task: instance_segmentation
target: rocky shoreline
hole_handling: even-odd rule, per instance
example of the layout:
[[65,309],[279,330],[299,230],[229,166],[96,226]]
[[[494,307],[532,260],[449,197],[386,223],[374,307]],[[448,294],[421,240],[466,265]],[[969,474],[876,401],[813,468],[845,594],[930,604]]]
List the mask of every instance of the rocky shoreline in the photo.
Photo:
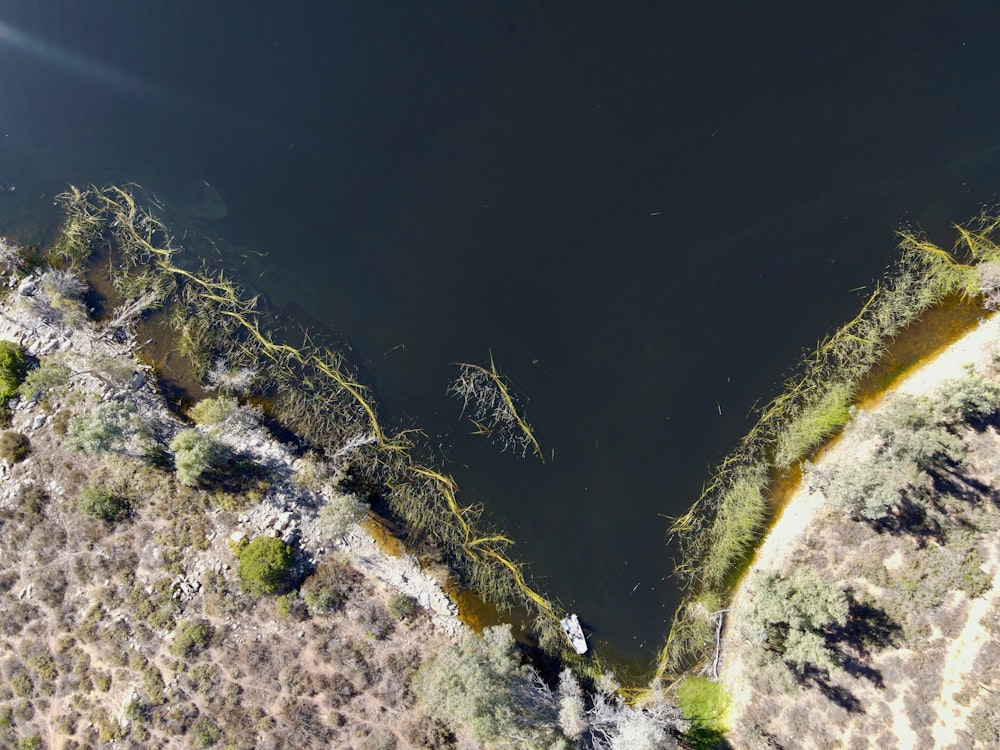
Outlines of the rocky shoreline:
[[[316,530],[317,508],[323,504],[321,493],[302,489],[292,481],[302,462],[290,449],[259,427],[220,436],[233,450],[248,456],[283,480],[272,483],[271,490],[258,504],[240,514],[233,529],[217,523],[211,539],[274,536],[296,544],[308,557],[307,563],[314,566],[324,555],[338,553],[347,557],[353,566],[397,592],[414,598],[430,615],[430,621],[442,631],[454,637],[465,627],[458,618],[458,610],[439,582],[421,568],[414,556],[396,556],[384,550],[362,524],[355,524],[332,546],[322,540]],[[29,274],[12,288],[11,300],[0,306],[0,338],[18,343],[31,357],[40,358],[59,353],[73,368],[85,388],[99,392],[101,401],[128,400],[137,405],[142,416],[171,424],[177,431],[185,425],[179,417],[172,413],[156,389],[152,370],[139,362],[135,337],[99,331],[92,325],[60,326],[44,319],[32,305],[41,277]],[[35,403],[20,400],[13,413],[12,426],[30,438],[53,417],[38,413]],[[210,563],[192,560],[189,576],[177,578],[175,586],[182,596],[190,597],[196,590],[193,584],[209,565],[218,570],[228,564],[216,559]],[[120,369],[116,384],[101,373],[101,369]],[[0,490],[0,498],[9,497],[14,490],[8,486]],[[7,479],[8,467],[0,461],[0,476]],[[122,371],[131,372],[125,385]]]

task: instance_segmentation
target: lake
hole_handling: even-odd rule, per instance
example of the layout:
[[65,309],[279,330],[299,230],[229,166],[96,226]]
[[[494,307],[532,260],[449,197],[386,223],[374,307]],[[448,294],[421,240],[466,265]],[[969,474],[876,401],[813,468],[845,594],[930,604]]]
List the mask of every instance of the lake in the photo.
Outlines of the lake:
[[[443,470],[456,476],[465,503],[479,502],[514,539],[538,586],[579,615],[610,660],[648,665],[661,645],[678,598],[666,528],[697,496],[711,468],[749,427],[753,403],[772,397],[802,350],[853,313],[894,256],[895,229],[913,223],[950,245],[949,222],[965,220],[996,200],[1000,159],[1000,101],[993,78],[1000,67],[1000,10],[991,3],[786,4],[704,3],[315,3],[75,2],[56,0],[0,5],[0,232],[41,242],[57,216],[51,198],[68,184],[135,181],[160,198],[179,243],[215,247],[207,254],[304,326],[345,337],[390,426],[423,428]],[[461,405],[444,394],[459,361],[487,364],[491,354],[525,405],[547,461],[500,452],[461,417]]]

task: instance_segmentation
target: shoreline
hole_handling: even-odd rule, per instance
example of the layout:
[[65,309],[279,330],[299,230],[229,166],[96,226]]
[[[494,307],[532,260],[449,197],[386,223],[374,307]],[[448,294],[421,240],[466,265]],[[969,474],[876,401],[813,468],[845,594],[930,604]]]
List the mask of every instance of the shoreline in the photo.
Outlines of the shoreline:
[[[385,550],[362,524],[355,524],[330,548],[318,539],[314,529],[315,513],[310,518],[304,498],[289,494],[267,499],[238,516],[238,524],[230,533],[251,530],[257,535],[269,534],[281,524],[282,536],[289,537],[298,531],[297,541],[314,565],[325,555],[335,550],[348,556],[358,569],[400,593],[410,596],[426,609],[435,627],[455,638],[465,626],[459,620],[457,607],[440,584],[420,567],[413,554],[397,555]],[[0,339],[13,340],[35,359],[58,353],[84,361],[110,357],[136,370],[129,388],[129,397],[140,399],[147,412],[167,415],[178,425],[184,424],[166,405],[157,391],[151,369],[140,362],[138,342],[133,335],[120,343],[100,334],[90,324],[77,328],[59,328],[16,307],[16,299],[26,296],[35,285],[36,278],[28,275],[13,291],[15,303],[0,303]],[[235,449],[247,452],[271,468],[292,476],[300,462],[281,442],[257,428],[238,442],[230,441]],[[83,376],[90,379],[93,387],[104,385],[96,375],[85,372]],[[115,396],[111,389],[104,388],[104,398]]]
[[[809,568],[817,554],[821,559],[831,540],[829,528],[838,516],[836,511],[828,505],[822,489],[811,486],[807,476],[798,481],[733,590],[720,642],[721,660],[719,682],[726,686],[730,699],[729,718],[738,720],[748,715],[758,694],[753,686],[758,667],[754,667],[744,644],[740,618],[749,612],[754,597],[753,582],[758,574],[776,573],[785,577],[801,567]],[[855,459],[865,444],[859,435],[863,416],[879,412],[896,393],[919,396],[933,393],[943,383],[959,378],[973,368],[981,372],[995,362],[1000,350],[1000,313],[984,312],[978,325],[909,369],[877,396],[866,400],[852,412],[851,420],[839,434],[814,457],[813,464],[819,473]],[[990,638],[980,621],[986,608],[997,601],[1000,569],[995,559],[982,569],[993,581],[993,592],[973,602],[964,628],[951,644],[951,650],[962,655],[968,668],[974,653]],[[954,727],[946,731],[947,721],[944,715],[966,718],[972,708],[957,705],[955,698],[964,675],[945,672],[945,682],[950,688],[931,708],[938,712],[938,721],[933,731],[936,746],[948,746],[955,741]],[[908,741],[912,747],[920,742],[899,700],[887,705],[893,716],[893,731],[903,747]],[[834,581],[837,586],[862,585],[859,578]],[[896,562],[897,557],[886,558],[885,567],[891,571]],[[824,554],[837,556],[835,549]],[[804,746],[812,746],[803,737]]]
[[[928,393],[941,383],[961,376],[967,365],[980,365],[995,356],[1000,348],[1000,314],[984,312],[984,318],[976,327],[925,360],[911,368],[877,397],[867,400],[856,409],[858,414],[877,410],[890,395],[897,393],[916,395]],[[807,532],[810,522],[818,518],[824,509],[824,499],[821,492],[809,489],[804,478],[800,478],[762,540],[750,563],[733,590],[733,607],[743,589],[746,579],[755,571],[775,570],[785,563],[792,550],[792,544]],[[849,453],[842,444],[851,436],[849,426],[820,450],[813,463],[818,466],[836,463]]]
[[[0,473],[0,642],[22,657],[0,663],[0,677],[16,680],[16,693],[0,691],[0,743],[60,734],[89,745],[171,738],[163,747],[210,746],[226,736],[234,748],[256,747],[264,736],[305,733],[303,747],[353,746],[464,747],[484,729],[458,705],[482,680],[456,690],[450,670],[482,669],[479,651],[504,665],[486,676],[490,694],[473,698],[512,713],[509,720],[537,737],[570,742],[589,732],[601,743],[636,731],[667,748],[687,727],[676,708],[659,695],[626,703],[611,674],[594,685],[580,684],[567,663],[554,688],[514,644],[508,624],[475,636],[446,589],[451,571],[433,561],[425,567],[397,541],[347,519],[366,507],[374,489],[352,471],[369,458],[338,451],[330,458],[281,441],[264,426],[260,409],[219,392],[196,402],[183,416],[164,396],[151,367],[139,361],[133,314],[94,321],[81,302],[86,288],[79,267],[22,269],[15,250],[9,249],[0,308],[0,339],[7,341],[2,370],[11,410]],[[375,435],[348,435],[346,444],[401,450],[380,433],[372,408],[332,364],[327,374],[358,400]],[[445,495],[457,520],[464,522],[451,480],[427,468],[403,465]],[[484,547],[539,605],[550,606],[526,586],[516,565]],[[239,320],[268,352],[285,351],[259,333],[255,318]],[[512,706],[527,700],[533,713],[519,719]],[[558,706],[563,697],[571,701],[569,720]],[[438,690],[453,692],[444,708]],[[87,679],[62,680],[68,670]],[[205,454],[185,446],[206,445]]]

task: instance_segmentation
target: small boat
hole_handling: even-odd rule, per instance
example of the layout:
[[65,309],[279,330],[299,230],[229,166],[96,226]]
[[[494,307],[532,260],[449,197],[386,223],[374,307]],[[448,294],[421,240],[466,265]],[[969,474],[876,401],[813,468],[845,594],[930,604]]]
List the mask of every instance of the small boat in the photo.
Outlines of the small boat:
[[573,647],[577,654],[581,655],[587,652],[588,648],[586,639],[576,614],[569,614],[559,621],[570,643]]

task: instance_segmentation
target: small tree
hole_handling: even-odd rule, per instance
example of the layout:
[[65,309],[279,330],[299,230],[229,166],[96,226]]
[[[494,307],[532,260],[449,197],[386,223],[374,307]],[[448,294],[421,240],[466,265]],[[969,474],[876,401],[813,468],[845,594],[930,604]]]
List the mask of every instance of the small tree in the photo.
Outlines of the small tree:
[[174,455],[174,462],[178,480],[186,486],[197,486],[207,472],[221,467],[229,456],[225,447],[209,435],[194,428],[179,431],[169,446]]
[[335,492],[321,509],[316,522],[316,528],[321,537],[330,541],[335,541],[341,539],[352,525],[362,520],[368,512],[368,506],[358,496],[352,493]]
[[4,431],[0,436],[0,458],[11,465],[25,458],[30,451],[30,441],[24,434],[13,431]]
[[0,340],[0,404],[5,403],[15,395],[27,372],[24,350],[16,343],[6,340]]
[[93,455],[120,449],[137,428],[133,404],[114,401],[101,404],[87,414],[78,414],[71,417],[68,423],[65,444],[73,451]]
[[285,586],[293,561],[293,552],[290,546],[280,539],[267,537],[256,537],[240,551],[237,575],[243,588],[249,593],[256,596],[279,594]]
[[750,639],[781,656],[786,664],[801,673],[810,665],[819,668],[832,668],[838,664],[838,656],[826,643],[824,633],[831,625],[846,625],[849,605],[846,593],[821,580],[810,568],[799,568],[787,579],[775,573],[758,574],[753,587],[754,597],[747,622]]
[[445,723],[456,733],[469,732],[478,744],[491,747],[550,748],[560,737],[557,730],[559,710],[553,695],[530,667],[521,666],[509,625],[485,628],[482,637],[465,630],[453,648],[443,650],[419,669],[412,686],[428,715]]
[[970,422],[994,417],[1000,409],[1000,382],[974,373],[969,373],[964,377],[947,383],[940,389],[939,400],[943,420],[953,422]]
[[130,504],[127,499],[117,494],[104,485],[93,485],[86,487],[82,492],[77,507],[80,512],[110,523],[121,519],[127,516],[130,510]]

